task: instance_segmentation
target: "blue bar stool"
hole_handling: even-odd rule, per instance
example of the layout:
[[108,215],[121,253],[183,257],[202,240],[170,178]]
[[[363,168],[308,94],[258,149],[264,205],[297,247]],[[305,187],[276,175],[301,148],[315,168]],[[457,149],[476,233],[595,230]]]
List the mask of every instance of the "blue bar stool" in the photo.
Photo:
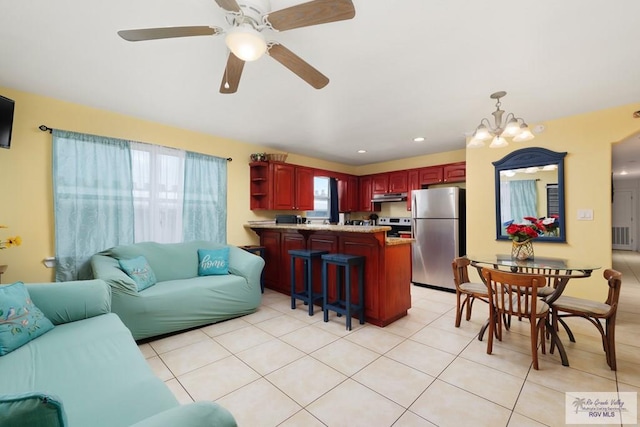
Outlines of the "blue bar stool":
[[[240,246],[240,248],[255,255],[259,256],[264,259],[265,252],[266,248],[264,246],[252,245],[243,245],[245,246]],[[264,293],[264,267],[261,273],[260,283],[261,287],[261,292]]]
[[[312,265],[314,259],[320,259],[321,256],[328,253],[328,251],[316,250],[289,250],[289,254],[291,258],[291,308],[296,309],[296,300],[300,300],[307,304],[309,316],[314,315],[314,301],[322,299],[322,293],[315,293],[313,290],[313,284]],[[299,291],[296,285],[296,259],[302,259],[304,263],[304,278],[303,289]]]
[[[322,283],[324,322],[328,322],[328,310],[335,311],[340,317],[343,313],[346,317],[346,329],[351,330],[351,315],[358,313],[360,325],[365,323],[364,302],[364,267],[365,257],[346,254],[335,253],[331,254],[322,255]],[[328,279],[327,270],[329,264],[336,265],[336,299],[333,301],[329,301],[328,293]],[[351,269],[354,265],[358,271],[358,300],[356,304],[352,303],[351,292]],[[342,281],[344,275],[345,298],[341,296]],[[345,271],[340,271],[342,266]]]

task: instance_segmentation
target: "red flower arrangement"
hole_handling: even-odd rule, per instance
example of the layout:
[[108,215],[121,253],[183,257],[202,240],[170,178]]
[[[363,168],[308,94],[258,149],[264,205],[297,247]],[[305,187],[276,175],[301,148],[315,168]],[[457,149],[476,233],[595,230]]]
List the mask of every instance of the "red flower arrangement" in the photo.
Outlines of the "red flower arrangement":
[[547,231],[547,227],[543,224],[543,220],[533,217],[525,217],[523,218],[531,223],[529,224],[514,224],[513,222],[507,223],[506,233],[508,234],[510,239],[516,242],[524,242],[524,241],[536,238],[541,234]]

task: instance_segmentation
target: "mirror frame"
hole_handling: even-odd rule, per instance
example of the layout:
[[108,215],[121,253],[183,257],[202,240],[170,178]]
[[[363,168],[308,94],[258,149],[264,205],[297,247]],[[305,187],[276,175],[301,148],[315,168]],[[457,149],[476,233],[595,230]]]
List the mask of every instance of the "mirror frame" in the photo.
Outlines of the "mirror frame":
[[534,240],[541,241],[559,243],[566,243],[566,228],[565,193],[564,170],[564,158],[568,152],[556,152],[546,149],[538,147],[532,147],[513,151],[501,159],[492,163],[495,168],[495,188],[496,240],[508,240],[509,237],[501,234],[502,225],[501,220],[500,191],[500,172],[504,170],[516,169],[554,164],[557,164],[558,182],[558,197],[560,217],[559,220],[559,236],[539,236]]

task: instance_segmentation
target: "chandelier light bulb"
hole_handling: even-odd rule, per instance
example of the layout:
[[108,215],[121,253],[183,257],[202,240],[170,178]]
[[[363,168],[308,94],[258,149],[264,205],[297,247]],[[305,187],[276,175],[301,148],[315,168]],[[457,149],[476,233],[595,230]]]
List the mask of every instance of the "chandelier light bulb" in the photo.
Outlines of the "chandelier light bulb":
[[485,142],[476,138],[472,138],[469,143],[468,142],[467,148],[481,148],[485,146]]
[[225,39],[225,42],[228,47],[235,56],[244,61],[254,61],[261,57],[267,50],[267,45],[263,35],[249,25],[245,25],[240,27],[235,28],[228,33]]
[[503,132],[503,135],[508,136],[515,136],[520,133],[520,126],[516,118],[511,118],[508,122]]
[[508,143],[505,138],[498,135],[496,136],[495,136],[491,143],[489,147],[492,148],[500,148],[505,147],[509,144]]
[[531,132],[525,122],[524,124],[520,126],[520,133],[512,139],[514,140],[512,141],[518,142],[522,142],[530,140],[535,138],[535,137]]
[[474,133],[473,138],[481,141],[485,141],[489,139],[490,139],[491,135],[489,131],[485,125],[484,124],[480,124]]

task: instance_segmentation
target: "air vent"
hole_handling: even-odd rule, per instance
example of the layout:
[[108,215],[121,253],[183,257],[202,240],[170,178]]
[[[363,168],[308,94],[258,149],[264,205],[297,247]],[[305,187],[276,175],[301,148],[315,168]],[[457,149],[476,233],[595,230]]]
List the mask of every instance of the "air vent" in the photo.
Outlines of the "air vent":
[[630,245],[630,227],[612,227],[612,245],[619,245],[626,246]]

